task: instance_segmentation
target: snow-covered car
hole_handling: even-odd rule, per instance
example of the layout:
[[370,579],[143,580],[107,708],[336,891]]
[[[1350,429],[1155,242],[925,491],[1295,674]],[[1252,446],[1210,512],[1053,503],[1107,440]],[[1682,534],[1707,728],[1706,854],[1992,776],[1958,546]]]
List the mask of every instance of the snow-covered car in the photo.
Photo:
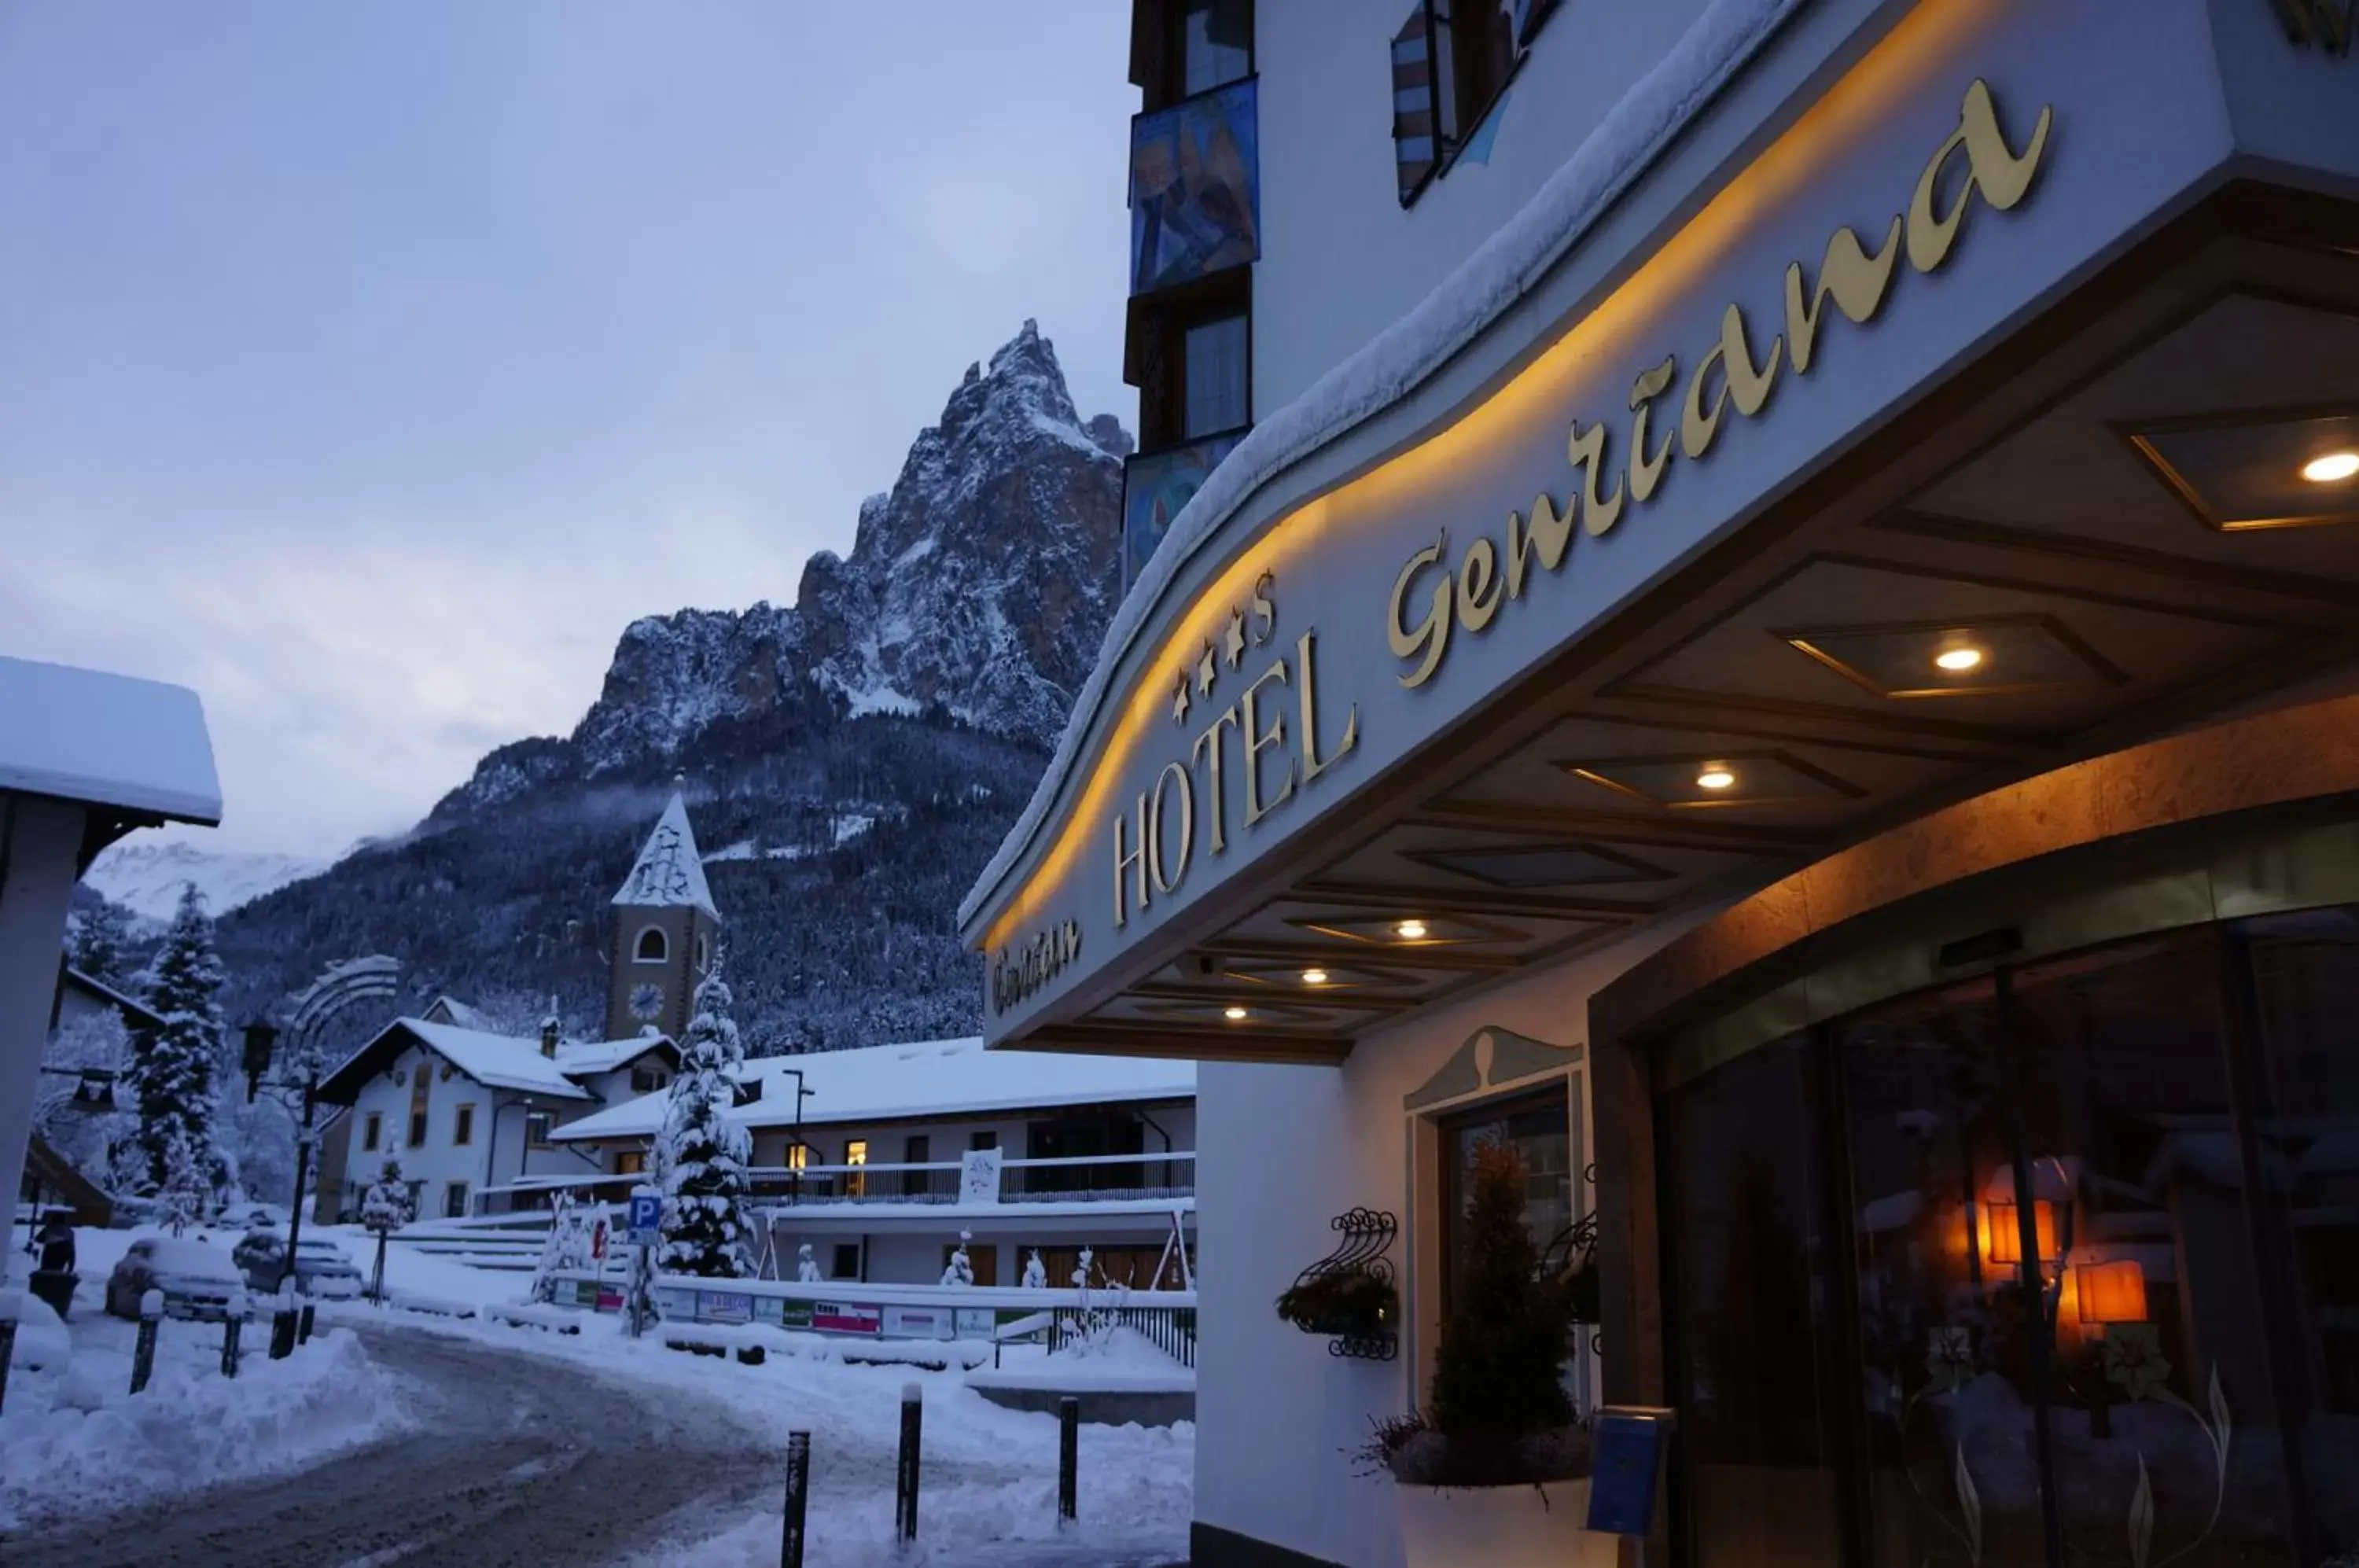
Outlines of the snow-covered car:
[[244,1202],[227,1206],[216,1216],[214,1224],[224,1229],[245,1231],[259,1228],[283,1229],[289,1224],[290,1214],[286,1207],[273,1203],[258,1202]]
[[[319,1299],[347,1299],[363,1293],[364,1278],[339,1246],[326,1239],[306,1236],[297,1246],[296,1281],[300,1292]],[[231,1255],[250,1290],[266,1294],[277,1291],[285,1265],[287,1236],[282,1230],[256,1229],[249,1231],[236,1245]]]
[[231,1258],[197,1241],[167,1237],[147,1237],[134,1241],[110,1274],[104,1290],[104,1309],[110,1315],[136,1320],[142,1297],[150,1288],[162,1291],[167,1317],[220,1321],[225,1314],[230,1297],[248,1289]]

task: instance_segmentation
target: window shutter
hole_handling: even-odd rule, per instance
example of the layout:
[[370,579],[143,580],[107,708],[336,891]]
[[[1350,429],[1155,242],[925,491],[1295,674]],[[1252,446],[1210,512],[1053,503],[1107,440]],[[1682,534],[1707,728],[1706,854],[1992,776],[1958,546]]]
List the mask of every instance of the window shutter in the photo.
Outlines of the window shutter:
[[1428,0],[1419,0],[1391,45],[1396,153],[1399,201],[1407,206],[1432,175],[1438,158],[1438,78],[1433,67],[1433,23]]

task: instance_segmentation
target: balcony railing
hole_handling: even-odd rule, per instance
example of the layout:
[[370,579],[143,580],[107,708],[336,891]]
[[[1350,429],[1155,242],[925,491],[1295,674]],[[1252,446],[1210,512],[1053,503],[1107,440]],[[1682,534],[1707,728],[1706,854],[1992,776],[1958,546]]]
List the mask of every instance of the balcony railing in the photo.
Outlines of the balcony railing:
[[[1006,1160],[1001,1163],[999,1203],[1103,1203],[1193,1197],[1196,1153],[1191,1149],[1147,1153]],[[747,1173],[756,1201],[789,1204],[851,1203],[959,1203],[964,1166],[962,1160],[751,1168]]]

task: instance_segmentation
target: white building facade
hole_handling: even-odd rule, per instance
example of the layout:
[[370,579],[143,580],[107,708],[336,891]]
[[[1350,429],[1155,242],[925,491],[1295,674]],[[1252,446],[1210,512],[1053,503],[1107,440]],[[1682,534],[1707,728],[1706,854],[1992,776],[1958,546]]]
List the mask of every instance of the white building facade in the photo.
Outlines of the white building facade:
[[[961,912],[984,964],[993,1048],[1199,1060],[1204,1236],[1195,1563],[1408,1563],[1389,1483],[1355,1473],[1369,1422],[1423,1406],[1446,1321],[1466,1151],[1507,1139],[1534,1171],[1525,1222],[1555,1258],[1593,1248],[1603,1320],[1568,1335],[1565,1373],[1588,1400],[1676,1411],[1647,1563],[2342,1563],[2359,1551],[2359,1353],[2339,1271],[2359,1266],[2343,1140],[2359,1134],[2359,975],[2354,669],[2335,604],[2359,584],[2359,72],[2346,8],[2274,1],[1674,0],[1667,4],[1137,0],[1128,366],[1143,406],[1125,509],[1130,591],[1049,775]],[[1387,1221],[1399,1326],[1385,1354],[1347,1354],[1278,1320],[1271,1303],[1357,1210]]]

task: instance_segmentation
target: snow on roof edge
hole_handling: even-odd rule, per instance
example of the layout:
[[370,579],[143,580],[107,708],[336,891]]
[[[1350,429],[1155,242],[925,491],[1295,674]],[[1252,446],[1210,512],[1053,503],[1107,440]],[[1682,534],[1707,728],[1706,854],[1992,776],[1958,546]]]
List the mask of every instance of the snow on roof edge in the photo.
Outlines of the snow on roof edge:
[[974,920],[1043,826],[1111,683],[1112,672],[1149,626],[1149,615],[1186,563],[1269,480],[1412,392],[1522,299],[1656,160],[1676,136],[1802,4],[1804,0],[1714,0],[1676,46],[1632,87],[1534,197],[1407,313],[1245,436],[1185,505],[1117,610],[1049,765],[1026,807],[957,910],[962,928]]
[[0,657],[0,789],[86,802],[210,826],[219,824],[223,809],[221,789],[201,700],[187,687],[77,667]]

